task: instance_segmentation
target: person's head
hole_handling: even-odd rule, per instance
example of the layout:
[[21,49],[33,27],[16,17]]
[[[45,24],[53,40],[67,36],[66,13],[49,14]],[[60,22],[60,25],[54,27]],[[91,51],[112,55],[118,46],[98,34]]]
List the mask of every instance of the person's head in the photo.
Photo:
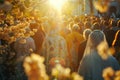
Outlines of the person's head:
[[74,24],[72,27],[72,31],[78,31],[80,29],[78,24]]
[[101,30],[95,30],[91,32],[88,38],[86,47],[84,52],[84,56],[90,55],[96,53],[94,54],[99,54],[99,56],[103,59],[107,59],[108,55],[109,55],[108,50],[108,45],[106,40],[105,35]]
[[79,22],[79,17],[77,16],[74,17],[74,22],[77,23]]
[[103,25],[105,28],[109,28],[109,22],[107,21],[103,21]]
[[34,23],[30,23],[30,29],[38,29],[39,28],[39,24],[35,22]]
[[28,33],[32,30],[28,27],[25,28],[26,33]]
[[84,27],[87,28],[91,28],[91,23],[87,21],[84,23]]
[[84,39],[86,39],[87,41],[89,34],[93,31],[90,29],[86,29],[83,31],[83,35]]
[[59,17],[53,18],[55,17],[53,17],[49,18],[49,21],[48,21],[50,25],[50,31],[54,31],[52,30],[59,31],[61,29],[62,23],[62,19]]
[[112,27],[116,27],[117,25],[117,21],[116,20],[112,20],[111,19],[110,24]]
[[89,36],[87,44],[87,47],[85,52],[88,54],[92,53],[92,51],[97,51],[97,53],[102,57],[100,58],[107,59],[108,55],[109,55],[108,50],[108,45],[106,40],[105,35],[102,31],[98,30],[94,30]]
[[91,45],[92,43],[92,47],[97,47],[100,43],[104,42],[105,39],[106,41],[104,33],[102,31],[98,30],[95,30],[90,34],[88,40],[89,38]]
[[100,24],[96,22],[96,24],[95,22],[92,26],[92,30],[100,30]]

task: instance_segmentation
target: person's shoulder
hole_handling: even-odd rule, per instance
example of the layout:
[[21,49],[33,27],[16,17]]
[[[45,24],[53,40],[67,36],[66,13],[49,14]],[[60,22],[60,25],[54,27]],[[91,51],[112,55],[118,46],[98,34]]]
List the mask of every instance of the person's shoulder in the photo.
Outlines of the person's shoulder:
[[117,61],[111,54],[107,59],[107,61],[112,62],[110,63],[115,63]]
[[108,60],[112,61],[116,61],[115,56],[114,58],[111,54],[108,59]]
[[110,55],[109,60],[114,66],[119,68],[120,70],[120,66],[118,62],[115,57],[111,56]]

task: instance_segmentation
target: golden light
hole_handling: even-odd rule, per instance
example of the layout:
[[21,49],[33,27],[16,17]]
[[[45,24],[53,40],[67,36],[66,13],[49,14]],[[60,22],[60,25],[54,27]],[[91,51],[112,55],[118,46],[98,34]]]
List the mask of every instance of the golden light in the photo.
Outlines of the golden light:
[[53,8],[56,8],[57,10],[61,10],[61,9],[66,1],[67,0],[49,0],[49,2]]

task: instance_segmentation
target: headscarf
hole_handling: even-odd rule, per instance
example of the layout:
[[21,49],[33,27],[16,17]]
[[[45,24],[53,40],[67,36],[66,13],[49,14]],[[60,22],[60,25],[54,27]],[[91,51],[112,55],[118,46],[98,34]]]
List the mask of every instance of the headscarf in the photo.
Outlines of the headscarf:
[[84,77],[84,80],[104,80],[102,76],[103,70],[108,67],[114,68],[112,69],[116,71],[120,69],[120,67],[117,61],[114,57],[110,55],[108,51],[108,47],[107,42],[105,36],[103,32],[99,30],[96,30],[92,32],[89,36],[86,48],[84,54],[84,55],[81,61],[78,71],[79,74]]
[[[100,54],[104,54],[104,53],[108,55],[110,55],[106,52],[108,51],[108,46],[105,36],[103,32],[99,30],[95,30],[89,35],[88,39],[87,44],[85,49],[84,56],[88,55],[92,53],[94,51],[98,52]],[[102,55],[101,56],[102,58]]]

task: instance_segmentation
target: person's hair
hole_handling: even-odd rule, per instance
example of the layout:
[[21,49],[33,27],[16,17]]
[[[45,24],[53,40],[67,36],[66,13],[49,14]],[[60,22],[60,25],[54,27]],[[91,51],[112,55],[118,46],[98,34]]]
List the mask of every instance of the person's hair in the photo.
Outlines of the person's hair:
[[100,24],[96,22],[92,25],[92,30],[100,30]]
[[85,29],[83,32],[83,36],[87,41],[89,34],[93,31],[91,29]]
[[109,26],[109,22],[108,21],[104,21],[103,24],[105,27],[108,26]]
[[39,24],[35,22],[36,23],[30,23],[30,29],[38,29],[38,28],[40,25]]
[[91,28],[91,23],[87,21],[84,23],[85,28]]
[[112,27],[116,27],[117,25],[117,21],[113,20],[112,21]]
[[79,30],[79,25],[78,24],[74,24],[72,28],[73,31],[75,31]]

